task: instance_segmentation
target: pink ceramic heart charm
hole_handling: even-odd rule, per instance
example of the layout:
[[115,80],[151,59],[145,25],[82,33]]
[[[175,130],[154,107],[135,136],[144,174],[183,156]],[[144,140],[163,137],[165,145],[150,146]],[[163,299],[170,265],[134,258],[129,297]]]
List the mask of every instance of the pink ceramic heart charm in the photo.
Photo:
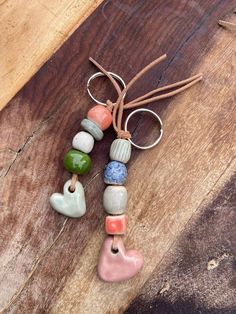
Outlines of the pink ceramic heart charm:
[[104,281],[109,282],[118,282],[129,279],[138,273],[141,269],[143,265],[143,257],[138,251],[134,250],[126,250],[123,243],[122,239],[120,237],[117,241],[118,252],[114,253],[112,250],[113,237],[108,237],[104,242],[103,246],[101,250],[99,262],[98,267],[98,274],[100,278]]

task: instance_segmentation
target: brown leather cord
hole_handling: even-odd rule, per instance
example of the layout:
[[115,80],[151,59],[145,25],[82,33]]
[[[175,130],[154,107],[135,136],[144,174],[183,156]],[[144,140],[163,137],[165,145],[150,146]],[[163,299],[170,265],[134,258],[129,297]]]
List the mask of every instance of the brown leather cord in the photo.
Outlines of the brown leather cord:
[[[107,76],[113,85],[116,90],[118,94],[118,99],[114,104],[109,100],[106,101],[110,111],[113,107],[113,127],[117,134],[117,138],[125,138],[123,139],[131,138],[130,132],[127,132],[122,129],[122,122],[123,114],[124,110],[137,107],[146,104],[156,101],[174,96],[189,88],[198,82],[202,80],[202,74],[195,75],[186,79],[166,86],[155,89],[142,96],[139,97],[125,104],[124,100],[128,90],[132,87],[135,82],[139,79],[148,71],[156,65],[168,57],[165,54],[160,57],[156,59],[145,67],[139,72],[135,75],[123,90],[119,86],[114,78],[97,62],[92,58],[88,59],[103,73]],[[180,87],[175,90],[152,97],[151,96],[158,93],[172,89],[177,88],[175,87]]]
[[236,24],[234,23],[229,22],[221,20],[219,20],[218,23],[219,25],[232,30],[236,30]]
[[120,239],[120,236],[118,235],[113,235],[112,249],[116,255],[117,252],[118,254],[118,243]]
[[71,183],[69,189],[69,191],[73,193],[75,190],[76,183],[78,180],[78,175],[76,174],[72,174]]
[[106,105],[107,105],[107,109],[112,112],[113,111],[114,103],[113,103],[109,100],[107,100]]
[[144,95],[139,97],[132,101],[127,104],[126,106],[129,107],[131,104],[136,103],[156,93],[160,92],[177,87],[187,84],[199,78],[203,74],[200,74],[193,76],[189,78],[172,84],[162,87],[156,89]]
[[[219,20],[218,23],[219,25],[229,29],[232,30],[236,30],[236,24],[231,22],[228,22],[223,20]],[[236,9],[234,9],[233,13],[236,13]]]
[[[182,87],[174,91],[164,94],[147,99],[142,101],[138,102],[127,103],[125,107],[125,109],[135,108],[135,107],[143,105],[149,103],[159,100],[168,98],[178,94],[183,91],[187,89],[192,86],[198,82],[202,80],[202,76],[203,75],[199,74],[197,79],[194,80]],[[166,88],[168,87],[167,85]]]
[[121,92],[121,89],[119,85],[113,77],[96,61],[91,57],[89,57],[89,60],[103,73],[108,77],[116,90],[118,94],[119,96]]

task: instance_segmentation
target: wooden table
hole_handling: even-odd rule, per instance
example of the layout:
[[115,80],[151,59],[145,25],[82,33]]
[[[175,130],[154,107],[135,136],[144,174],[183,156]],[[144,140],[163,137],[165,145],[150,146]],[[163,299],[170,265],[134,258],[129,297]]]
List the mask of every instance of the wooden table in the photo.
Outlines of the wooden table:
[[93,11],[103,0],[40,0],[36,1],[28,0],[0,0],[0,30],[1,28],[0,38],[0,111],[6,104],[39,69],[63,43],[73,32]]
[[[217,23],[219,18],[236,21],[232,13],[236,1],[209,0],[189,1],[154,1],[129,0],[125,1],[105,1],[74,33],[17,95],[1,113],[1,152],[0,279],[0,304],[5,313],[140,313],[236,313],[236,294],[235,255],[236,251],[235,216],[236,199],[235,195],[236,111],[235,55],[236,49],[235,33],[219,27]],[[139,249],[145,257],[145,265],[140,275],[129,281],[121,284],[105,284],[97,279],[96,268],[99,251],[105,236],[103,229],[104,213],[101,200],[104,187],[102,171],[108,160],[109,147],[114,137],[114,132],[110,129],[102,142],[98,143],[92,153],[93,167],[91,173],[80,179],[86,189],[87,213],[82,219],[67,219],[51,209],[48,203],[49,196],[55,191],[61,191],[64,183],[70,176],[62,167],[63,155],[70,149],[72,136],[78,131],[81,120],[93,104],[86,92],[86,81],[96,70],[87,59],[91,55],[106,68],[119,74],[128,82],[144,65],[164,53],[168,53],[168,60],[159,65],[138,82],[128,95],[130,99],[156,87],[179,80],[200,72],[204,73],[204,81],[176,97],[147,106],[155,110],[164,121],[164,138],[156,148],[148,151],[140,151],[133,149],[127,185],[129,193],[129,216],[128,233],[125,239],[126,246]],[[147,123],[146,116],[141,116],[137,125],[132,125],[133,139],[145,142],[153,140],[157,134],[154,126]],[[98,98],[115,97],[109,85],[100,80],[94,85]]]

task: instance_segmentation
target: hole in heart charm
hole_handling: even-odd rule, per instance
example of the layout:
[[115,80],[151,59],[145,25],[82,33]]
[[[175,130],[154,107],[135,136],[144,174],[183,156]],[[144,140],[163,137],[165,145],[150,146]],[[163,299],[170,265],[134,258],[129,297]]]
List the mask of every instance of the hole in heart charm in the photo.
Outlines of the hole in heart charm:
[[126,250],[124,246],[123,242],[121,238],[118,239],[116,244],[117,248],[117,251],[112,251],[113,237],[108,237],[104,242],[100,255],[98,266],[98,274],[101,279],[106,282],[118,282],[126,280],[131,278],[138,273],[141,269],[143,265],[143,257],[138,251],[134,250]]
[[65,184],[63,190],[63,194],[59,193],[55,193],[51,195],[50,199],[50,203],[53,208],[58,212],[66,216],[74,218],[78,218],[84,215],[86,211],[86,207],[84,189],[82,185],[78,180],[75,185],[75,189],[72,193],[69,189],[69,188],[71,184],[71,180],[68,180]]

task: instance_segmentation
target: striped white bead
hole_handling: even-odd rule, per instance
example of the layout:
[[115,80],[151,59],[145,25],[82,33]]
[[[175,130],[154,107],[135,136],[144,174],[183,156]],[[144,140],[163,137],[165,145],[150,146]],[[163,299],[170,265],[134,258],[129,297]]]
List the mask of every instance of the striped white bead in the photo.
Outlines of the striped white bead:
[[122,139],[117,139],[113,141],[111,146],[110,149],[110,159],[113,160],[118,161],[123,163],[127,163],[129,160],[131,156],[131,144],[128,140]]

